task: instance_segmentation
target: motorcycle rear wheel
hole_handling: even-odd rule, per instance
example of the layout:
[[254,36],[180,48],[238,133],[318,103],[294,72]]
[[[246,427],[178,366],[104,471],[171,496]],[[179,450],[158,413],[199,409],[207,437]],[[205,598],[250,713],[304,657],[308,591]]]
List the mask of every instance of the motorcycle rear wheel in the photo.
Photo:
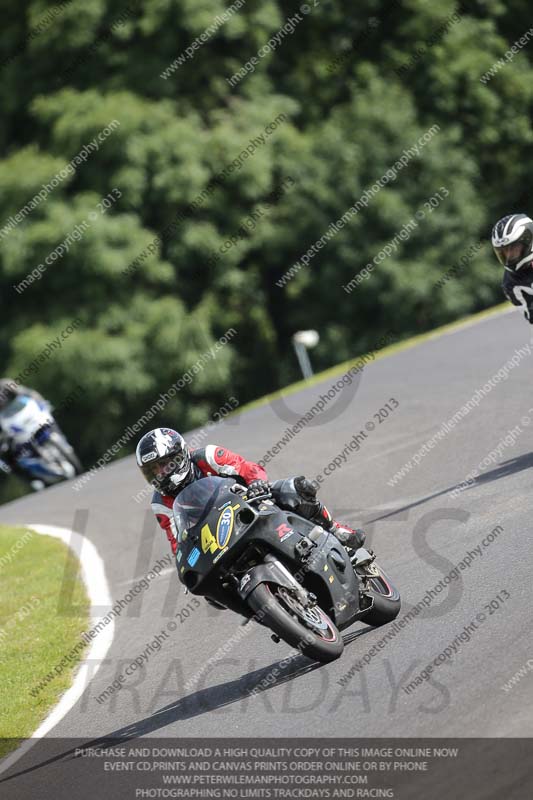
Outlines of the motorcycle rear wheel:
[[366,624],[376,627],[386,624],[394,620],[400,612],[401,604],[401,600],[399,592],[383,570],[376,562],[372,562],[371,568],[374,573],[368,580],[368,587],[364,593],[372,596],[374,603],[372,608],[366,615],[362,617],[362,621]]

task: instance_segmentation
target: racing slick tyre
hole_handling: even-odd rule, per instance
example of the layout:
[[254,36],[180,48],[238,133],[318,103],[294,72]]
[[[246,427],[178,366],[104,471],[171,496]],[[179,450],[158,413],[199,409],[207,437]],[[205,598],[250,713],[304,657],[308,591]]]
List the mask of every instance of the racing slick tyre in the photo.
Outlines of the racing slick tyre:
[[344,648],[342,637],[333,622],[316,603],[306,608],[298,598],[285,587],[274,584],[260,583],[249,595],[248,602],[261,623],[271,629],[276,635],[308,657],[324,663],[334,661],[340,657]]

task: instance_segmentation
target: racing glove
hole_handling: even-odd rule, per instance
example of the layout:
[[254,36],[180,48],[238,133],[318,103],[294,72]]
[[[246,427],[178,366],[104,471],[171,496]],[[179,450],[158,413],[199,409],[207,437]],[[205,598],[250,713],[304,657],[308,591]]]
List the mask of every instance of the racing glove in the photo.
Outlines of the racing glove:
[[309,502],[316,501],[317,491],[313,484],[304,476],[298,476],[294,478],[294,485],[296,490],[301,498]]
[[270,485],[267,481],[260,479],[256,479],[249,484],[247,488],[247,498],[251,499],[257,496],[265,494],[270,493]]

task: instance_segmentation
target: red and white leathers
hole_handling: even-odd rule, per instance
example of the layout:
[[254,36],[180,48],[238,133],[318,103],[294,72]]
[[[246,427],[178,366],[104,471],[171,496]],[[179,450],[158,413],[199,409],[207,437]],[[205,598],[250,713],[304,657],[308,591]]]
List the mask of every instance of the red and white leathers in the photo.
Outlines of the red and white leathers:
[[[249,485],[252,481],[257,479],[268,480],[265,470],[257,464],[246,460],[239,455],[225,448],[213,445],[209,445],[204,448],[192,450],[190,454],[196,480],[213,475],[223,477],[235,477],[237,481]],[[169,495],[164,495],[155,490],[151,502],[152,508],[160,525],[165,531],[172,548],[172,552],[176,554],[177,544],[175,524],[171,512],[175,497]]]
[[[223,447],[215,445],[209,445],[204,448],[192,450],[190,454],[193,467],[195,480],[212,475],[223,477],[234,477],[236,481],[247,485],[256,480],[268,481],[268,475],[262,467]],[[301,501],[297,510],[302,516],[312,519],[338,535],[343,544],[348,544],[353,535],[354,541],[352,546],[356,547],[360,546],[360,533],[333,520],[328,510],[318,501],[308,502],[296,492],[296,499]],[[177,550],[177,532],[171,511],[175,497],[154,491],[151,504],[159,524],[165,531],[174,555]],[[290,483],[294,491],[294,479],[289,479],[277,482],[272,486],[273,498],[284,508],[285,502],[279,503],[286,491],[290,492]],[[283,488],[278,498],[277,485]],[[348,538],[348,542],[343,540]]]

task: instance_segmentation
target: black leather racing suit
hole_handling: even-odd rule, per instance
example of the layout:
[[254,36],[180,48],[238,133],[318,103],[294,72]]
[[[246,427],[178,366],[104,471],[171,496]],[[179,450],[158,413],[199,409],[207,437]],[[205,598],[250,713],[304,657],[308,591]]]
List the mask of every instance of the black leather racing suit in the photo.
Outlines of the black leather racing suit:
[[533,261],[515,271],[505,267],[503,277],[502,288],[505,295],[512,304],[523,308],[525,318],[533,325]]

